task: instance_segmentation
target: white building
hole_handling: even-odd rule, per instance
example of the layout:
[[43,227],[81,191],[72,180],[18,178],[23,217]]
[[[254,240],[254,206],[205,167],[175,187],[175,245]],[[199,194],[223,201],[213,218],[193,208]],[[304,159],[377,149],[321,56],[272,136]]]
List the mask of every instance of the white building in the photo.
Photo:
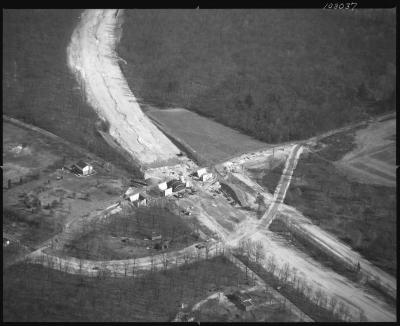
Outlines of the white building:
[[158,189],[162,191],[164,191],[168,188],[167,183],[168,182],[163,182],[158,184]]
[[207,173],[203,174],[200,178],[200,180],[204,182],[205,181],[210,180],[212,177],[212,173]]
[[162,195],[165,197],[172,195],[173,191],[172,192],[172,188],[168,188],[164,190],[163,189]]
[[136,207],[147,206],[147,199],[143,195],[139,193],[136,193],[129,196],[130,203],[131,201]]
[[134,187],[130,187],[126,190],[125,195],[126,196],[128,197],[133,194],[136,190]]
[[201,178],[201,176],[207,173],[206,168],[202,168],[202,169],[197,170],[195,174],[197,177]]

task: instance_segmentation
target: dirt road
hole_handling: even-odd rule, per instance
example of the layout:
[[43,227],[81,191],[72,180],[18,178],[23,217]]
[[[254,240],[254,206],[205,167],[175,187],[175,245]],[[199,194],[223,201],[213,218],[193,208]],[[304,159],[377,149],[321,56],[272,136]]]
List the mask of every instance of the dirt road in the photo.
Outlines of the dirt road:
[[286,205],[283,205],[280,212],[285,216],[282,220],[286,223],[293,232],[296,232],[310,239],[317,246],[330,255],[340,260],[350,268],[355,267],[358,262],[360,265],[360,273],[371,280],[379,284],[380,287],[389,295],[394,299],[396,299],[397,282],[395,278],[372,264],[358,253],[353,250],[338,239],[332,235],[315,225],[294,208]]
[[129,152],[133,159],[138,161],[145,166],[152,166],[176,159],[176,155],[181,151],[144,115],[135,97],[130,90],[118,64],[118,58],[115,49],[120,37],[123,10],[98,9],[96,10],[86,10],[82,13],[80,22],[74,30],[70,44],[67,51],[69,66],[79,82],[88,102],[96,111],[101,118],[110,124],[109,133],[122,148]]

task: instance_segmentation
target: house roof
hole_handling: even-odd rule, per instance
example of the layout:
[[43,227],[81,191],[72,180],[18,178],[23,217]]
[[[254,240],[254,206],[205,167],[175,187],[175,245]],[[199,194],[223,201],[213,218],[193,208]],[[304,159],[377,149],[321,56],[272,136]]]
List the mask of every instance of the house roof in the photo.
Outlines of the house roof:
[[184,187],[184,185],[180,180],[174,179],[175,180],[171,180],[167,182],[167,184],[168,188],[172,188],[170,187],[174,188],[180,186],[178,185],[183,185]]
[[81,160],[79,161],[75,164],[78,168],[82,169],[90,165],[86,163]]

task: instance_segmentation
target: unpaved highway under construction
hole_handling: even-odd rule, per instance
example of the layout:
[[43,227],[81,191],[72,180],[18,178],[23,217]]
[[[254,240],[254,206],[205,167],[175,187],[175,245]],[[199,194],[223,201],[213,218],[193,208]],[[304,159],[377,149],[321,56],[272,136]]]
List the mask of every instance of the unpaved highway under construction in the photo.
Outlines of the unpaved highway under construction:
[[142,111],[135,97],[132,93],[124,77],[118,64],[118,57],[115,51],[116,45],[121,35],[121,21],[122,10],[98,10],[86,10],[82,13],[80,22],[73,32],[72,39],[67,51],[68,65],[77,78],[88,101],[102,119],[107,121],[110,125],[109,132],[116,142],[131,155],[134,160],[138,160],[142,166],[153,166],[168,162],[172,159],[176,159],[176,155],[181,151],[156,127]]

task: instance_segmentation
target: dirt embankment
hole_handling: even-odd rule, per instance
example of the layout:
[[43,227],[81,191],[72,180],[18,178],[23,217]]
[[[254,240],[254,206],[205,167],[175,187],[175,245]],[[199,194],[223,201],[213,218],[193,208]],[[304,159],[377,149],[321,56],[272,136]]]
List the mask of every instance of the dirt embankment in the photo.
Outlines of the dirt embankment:
[[82,13],[81,20],[75,29],[68,50],[68,65],[77,78],[89,104],[93,107],[101,118],[109,123],[109,132],[115,141],[131,155],[133,159],[137,160],[144,166],[154,166],[163,164],[175,158],[179,150],[162,132],[155,127],[142,111],[135,97],[129,88],[118,64],[118,57],[115,51],[115,47],[121,35],[121,21],[122,10],[109,10],[87,10]]

